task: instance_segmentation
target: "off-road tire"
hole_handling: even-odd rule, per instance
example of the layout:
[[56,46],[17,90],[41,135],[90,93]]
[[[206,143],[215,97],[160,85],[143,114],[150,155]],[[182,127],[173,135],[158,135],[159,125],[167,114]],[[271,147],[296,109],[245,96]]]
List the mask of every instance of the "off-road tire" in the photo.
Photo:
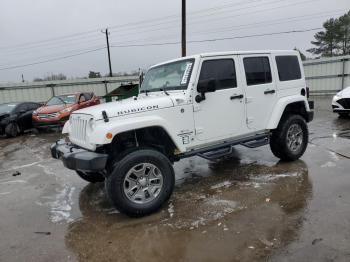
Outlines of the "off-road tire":
[[12,122],[8,124],[7,124],[5,128],[5,133],[7,137],[17,137],[20,133],[21,132],[19,127],[17,123],[13,122]]
[[[141,217],[156,212],[170,197],[174,187],[175,179],[174,170],[170,161],[164,154],[152,149],[141,149],[132,152],[126,155],[115,164],[110,174],[106,180],[106,190],[108,197],[114,206],[121,212],[132,217]],[[147,203],[136,203],[129,199],[124,191],[124,180],[130,170],[137,165],[144,163],[148,163],[157,167],[161,173],[163,181],[160,191],[156,198]]]
[[104,182],[105,178],[102,174],[98,173],[88,172],[76,171],[76,172],[79,176],[79,177],[88,182],[93,183]]
[[[270,147],[273,154],[277,157],[284,161],[293,161],[299,159],[304,153],[307,147],[308,141],[308,129],[307,124],[305,120],[302,116],[298,115],[286,115],[281,119],[277,129],[273,130],[270,139]],[[293,151],[288,147],[287,138],[287,134],[290,127],[296,124],[301,128],[302,132],[302,142],[299,147],[297,151]]]

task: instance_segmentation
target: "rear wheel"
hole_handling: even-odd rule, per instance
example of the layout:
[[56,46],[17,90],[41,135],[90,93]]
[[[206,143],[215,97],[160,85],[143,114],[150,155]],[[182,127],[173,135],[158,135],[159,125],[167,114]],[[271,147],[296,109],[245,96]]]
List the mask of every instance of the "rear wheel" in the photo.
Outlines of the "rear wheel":
[[307,147],[308,141],[308,129],[305,120],[302,116],[298,115],[287,115],[281,119],[277,129],[273,130],[272,134],[270,138],[270,148],[274,155],[282,160],[288,161],[292,161],[300,158],[304,153]]
[[88,172],[76,171],[77,174],[84,180],[91,183],[103,182],[105,179],[105,177],[101,174],[100,173]]
[[142,149],[130,153],[121,159],[114,167],[110,175],[106,181],[106,190],[109,198],[116,208],[120,211],[130,216],[138,217],[150,214],[156,211],[169,199],[174,187],[174,171],[170,161],[165,155],[157,151],[149,149]]
[[5,133],[7,137],[17,137],[20,132],[20,129],[17,123],[13,122],[9,123],[5,128]]

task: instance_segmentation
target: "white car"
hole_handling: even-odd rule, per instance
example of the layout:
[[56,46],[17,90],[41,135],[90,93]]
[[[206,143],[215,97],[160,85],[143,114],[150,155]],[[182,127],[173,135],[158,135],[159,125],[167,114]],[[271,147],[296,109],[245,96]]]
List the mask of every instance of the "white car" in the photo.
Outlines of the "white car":
[[332,106],[333,112],[337,113],[341,116],[348,116],[350,112],[350,87],[348,87],[344,89],[336,94],[333,98],[332,102]]
[[162,63],[151,67],[145,76],[138,96],[120,101],[103,104],[73,112],[62,132],[69,135],[70,142],[60,140],[51,146],[52,157],[61,159],[66,167],[76,171],[80,177],[91,182],[105,181],[107,195],[117,209],[131,216],[143,216],[156,211],[169,199],[174,187],[175,176],[173,163],[187,157],[198,156],[211,160],[217,159],[231,154],[233,145],[241,145],[252,148],[269,144],[273,155],[285,161],[292,161],[301,157],[305,151],[308,144],[308,130],[307,123],[313,119],[313,103],[309,103],[302,63],[298,51],[268,51],[228,52],[194,55]]

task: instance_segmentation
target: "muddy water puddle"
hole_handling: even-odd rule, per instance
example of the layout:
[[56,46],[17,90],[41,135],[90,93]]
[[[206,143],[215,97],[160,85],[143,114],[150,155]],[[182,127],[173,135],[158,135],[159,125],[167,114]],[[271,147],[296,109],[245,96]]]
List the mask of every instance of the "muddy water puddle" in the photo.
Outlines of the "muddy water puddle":
[[[188,177],[179,179],[174,193],[168,204],[158,213],[141,219],[131,219],[115,211],[110,205],[106,197],[103,184],[90,184],[81,191],[79,198],[79,204],[82,216],[79,220],[70,224],[66,238],[66,245],[83,261],[104,261],[246,261],[267,257],[273,250],[286,244],[296,237],[303,219],[303,213],[312,190],[309,180],[307,166],[301,160],[290,164],[277,163],[273,167],[257,164],[237,164],[237,157],[214,163],[210,163],[209,168],[199,180],[201,165],[207,161],[196,160],[178,165],[177,169],[186,168]],[[191,165],[196,166],[193,177],[190,171]],[[209,175],[216,172],[215,176]]]

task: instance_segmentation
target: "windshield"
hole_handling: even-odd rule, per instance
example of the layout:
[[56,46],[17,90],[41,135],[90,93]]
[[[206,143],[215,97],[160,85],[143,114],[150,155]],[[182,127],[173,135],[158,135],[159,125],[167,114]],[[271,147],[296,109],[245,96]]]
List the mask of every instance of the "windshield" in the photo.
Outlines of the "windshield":
[[46,105],[49,106],[55,105],[68,104],[74,104],[76,101],[76,96],[74,95],[60,95],[62,96],[57,96],[53,97],[48,101]]
[[12,112],[12,111],[16,106],[18,104],[2,104],[4,105],[0,105],[0,114],[8,113]]
[[152,68],[146,73],[145,78],[143,82],[140,90],[141,92],[148,91],[160,91],[161,89],[168,90],[182,90],[186,89],[190,78],[193,66],[194,59],[187,59],[189,60],[184,60],[166,64]]

